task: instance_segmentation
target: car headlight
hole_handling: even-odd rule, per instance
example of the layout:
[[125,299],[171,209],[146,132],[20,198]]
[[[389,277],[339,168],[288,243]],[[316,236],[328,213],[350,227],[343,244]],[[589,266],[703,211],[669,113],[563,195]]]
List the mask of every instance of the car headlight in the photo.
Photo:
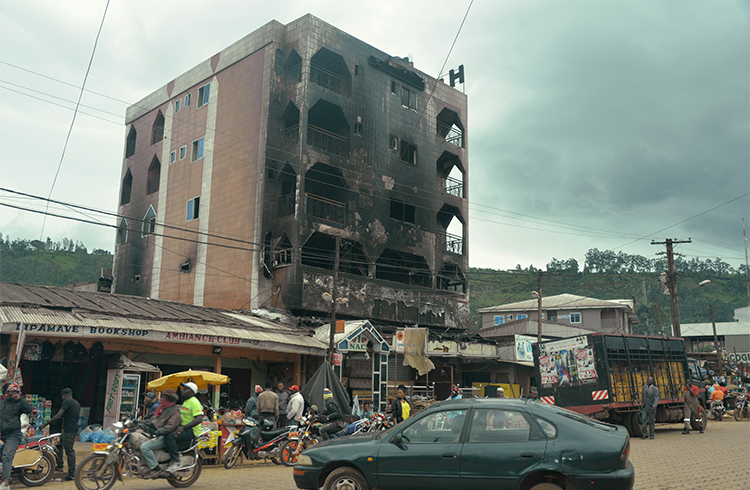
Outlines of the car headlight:
[[307,455],[302,454],[297,457],[297,463],[298,465],[307,466],[312,466],[313,464],[312,459]]

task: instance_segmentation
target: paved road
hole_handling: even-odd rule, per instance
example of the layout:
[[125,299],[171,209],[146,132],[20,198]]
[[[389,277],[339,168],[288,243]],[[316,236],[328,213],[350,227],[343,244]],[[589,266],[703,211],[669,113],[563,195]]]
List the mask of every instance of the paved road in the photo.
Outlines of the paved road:
[[[631,459],[636,471],[635,490],[743,490],[749,488],[750,476],[750,421],[736,422],[731,417],[720,422],[711,421],[706,432],[702,434],[692,430],[690,435],[682,435],[680,425],[657,425],[655,441],[635,439],[631,441]],[[200,479],[190,490],[245,490],[249,488],[268,490],[295,490],[291,468],[270,464],[244,463],[228,471],[221,467],[205,467]],[[124,488],[150,490],[173,489],[165,480],[150,481],[130,478],[123,483],[117,483],[113,490]],[[49,482],[50,490],[76,490],[73,482]],[[13,484],[14,490],[26,488],[19,484]]]

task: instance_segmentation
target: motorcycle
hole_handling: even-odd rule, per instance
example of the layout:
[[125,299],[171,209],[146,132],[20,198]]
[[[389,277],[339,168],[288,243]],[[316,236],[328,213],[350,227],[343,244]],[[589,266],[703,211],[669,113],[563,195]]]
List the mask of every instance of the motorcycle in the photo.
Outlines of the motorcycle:
[[726,414],[726,410],[722,401],[716,401],[712,402],[711,407],[708,413],[708,419],[714,420],[721,421]]
[[11,476],[16,477],[23,484],[29,487],[34,487],[43,485],[51,479],[54,473],[57,459],[56,454],[56,450],[51,442],[53,438],[60,437],[60,433],[44,436],[38,436],[24,437],[21,443],[17,448],[12,465]]
[[748,402],[748,396],[747,392],[742,394],[738,394],[736,400],[734,411],[734,417],[736,421],[741,421],[745,417],[750,418],[750,405]]
[[263,421],[263,430],[259,433],[260,440],[256,445],[257,432],[260,428],[254,420],[249,418],[242,418],[244,427],[239,431],[238,435],[228,442],[232,445],[224,455],[224,465],[225,469],[231,469],[243,455],[248,460],[270,459],[273,463],[278,465],[282,464],[281,449],[293,427],[289,426],[273,430],[273,423],[267,420]]
[[294,466],[300,453],[306,449],[319,443],[320,439],[313,432],[313,426],[317,421],[317,412],[311,408],[305,416],[300,417],[298,429],[289,433],[288,439],[281,449],[281,460],[284,465],[289,466]]
[[[139,451],[140,445],[151,438],[146,425],[142,423],[137,424],[130,419],[126,419],[124,423],[119,421],[114,424],[116,439],[104,450],[96,451],[83,459],[77,466],[74,479],[78,490],[109,490],[122,476],[132,476],[143,478],[150,470]],[[198,447],[199,443],[207,440],[210,431],[206,430],[185,446],[178,447],[180,458],[180,468],[165,479],[169,484],[177,488],[188,487],[197,481],[202,471],[202,461]],[[153,451],[161,469],[166,469],[170,462],[169,453],[163,449]]]

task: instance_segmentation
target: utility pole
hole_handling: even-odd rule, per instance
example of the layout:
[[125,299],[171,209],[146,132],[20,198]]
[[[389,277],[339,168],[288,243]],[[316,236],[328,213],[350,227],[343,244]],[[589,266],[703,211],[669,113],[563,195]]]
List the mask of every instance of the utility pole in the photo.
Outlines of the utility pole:
[[331,315],[331,322],[329,338],[329,362],[333,367],[334,339],[336,328],[336,313],[337,303],[338,281],[338,276],[340,256],[340,247],[341,239],[340,234],[336,234],[334,263],[332,296]]
[[677,283],[675,270],[673,244],[692,243],[691,239],[685,240],[671,239],[667,239],[663,242],[656,242],[652,240],[651,245],[666,245],[666,252],[668,264],[668,283],[670,294],[670,310],[673,328],[673,335],[676,337],[681,337],[679,306],[676,284]]
[[538,343],[542,342],[542,272],[541,268],[538,272],[538,333]]
[[743,233],[745,249],[746,280],[748,299],[748,304],[750,304],[750,267],[748,264],[748,241],[746,232],[745,227],[745,223],[744,218],[742,218],[743,228]]
[[723,363],[717,335],[716,331],[716,327],[715,323],[713,306],[711,304],[709,308],[710,309],[710,313],[713,330],[714,341],[717,354],[719,370],[719,376],[723,376]]

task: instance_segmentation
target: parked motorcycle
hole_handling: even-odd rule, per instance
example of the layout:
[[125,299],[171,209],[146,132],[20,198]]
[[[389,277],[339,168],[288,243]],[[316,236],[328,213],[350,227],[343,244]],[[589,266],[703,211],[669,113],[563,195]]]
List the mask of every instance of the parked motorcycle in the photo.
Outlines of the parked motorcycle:
[[[293,427],[289,426],[273,430],[273,424],[265,419],[263,429],[257,437],[258,424],[252,419],[243,417],[242,421],[244,425],[235,438],[231,440],[231,446],[224,455],[224,465],[225,469],[231,469],[243,455],[248,460],[270,459],[276,464],[282,464],[281,449]],[[259,436],[259,442],[254,442]]]
[[736,421],[740,421],[744,418],[750,418],[750,405],[748,402],[748,393],[737,394],[736,401],[734,411],[734,417]]
[[[78,490],[109,490],[122,476],[133,476],[142,478],[149,473],[149,468],[145,463],[139,450],[141,444],[152,437],[144,424],[137,424],[130,419],[114,424],[116,439],[104,450],[95,452],[86,457],[78,464],[75,474],[75,482]],[[202,461],[198,447],[199,442],[206,440],[210,431],[206,430],[186,446],[180,447],[180,468],[166,478],[169,484],[177,488],[188,487],[197,481],[202,471]],[[161,469],[166,469],[170,462],[170,455],[165,449],[153,451]]]
[[52,439],[60,437],[59,433],[46,436],[38,436],[24,437],[21,443],[17,448],[13,461],[13,466],[11,472],[11,477],[17,477],[20,482],[27,486],[31,487],[40,486],[48,482],[53,476],[56,464],[56,450],[52,443]]
[[722,401],[716,401],[712,403],[708,413],[708,419],[714,420],[721,421],[726,414],[726,410]]
[[318,420],[316,411],[312,408],[307,411],[307,414],[299,418],[299,427],[289,433],[288,439],[281,449],[281,460],[285,466],[294,466],[300,453],[306,449],[319,443],[320,439],[317,434],[313,433],[313,426]]

